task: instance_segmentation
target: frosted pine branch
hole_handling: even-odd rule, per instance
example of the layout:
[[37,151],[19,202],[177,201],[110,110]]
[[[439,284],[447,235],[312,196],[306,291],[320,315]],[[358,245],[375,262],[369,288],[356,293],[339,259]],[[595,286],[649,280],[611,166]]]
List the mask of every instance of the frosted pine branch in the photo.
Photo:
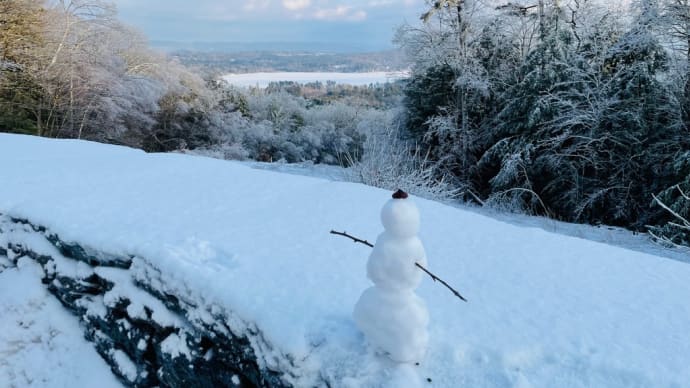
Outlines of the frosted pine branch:
[[[415,266],[416,266],[431,277],[434,282],[439,282],[447,288],[456,296],[463,301],[468,302],[457,290],[452,287],[446,282],[431,272],[419,263],[415,262]],[[373,248],[374,245],[365,240],[360,239],[351,235],[346,232],[340,232],[332,230],[331,229],[330,234],[342,236],[350,239],[354,242],[363,244]]]

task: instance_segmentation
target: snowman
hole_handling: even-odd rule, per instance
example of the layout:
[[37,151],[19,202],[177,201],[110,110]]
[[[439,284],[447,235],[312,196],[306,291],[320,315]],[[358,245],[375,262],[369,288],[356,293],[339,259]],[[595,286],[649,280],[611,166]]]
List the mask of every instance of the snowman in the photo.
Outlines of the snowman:
[[415,264],[426,266],[427,262],[423,246],[417,235],[419,229],[420,217],[417,207],[404,191],[398,190],[382,208],[381,219],[384,229],[377,239],[367,264],[367,276],[375,284],[363,292],[355,306],[353,315],[356,325],[364,334],[369,343],[379,350],[384,352],[394,361],[404,363],[418,362],[423,359],[429,339],[427,329],[429,317],[425,302],[413,292],[421,282],[423,273]]

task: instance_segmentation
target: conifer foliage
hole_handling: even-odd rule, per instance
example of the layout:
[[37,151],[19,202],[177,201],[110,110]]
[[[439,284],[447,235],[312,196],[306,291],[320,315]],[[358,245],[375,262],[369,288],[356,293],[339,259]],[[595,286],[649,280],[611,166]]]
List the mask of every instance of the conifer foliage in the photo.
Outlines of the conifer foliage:
[[[641,230],[648,225],[664,225],[675,216],[656,204],[655,195],[679,216],[687,216],[687,189],[690,142],[687,118],[690,47],[682,13],[689,8],[684,0],[635,0],[627,11],[608,7],[604,3],[584,0],[559,1],[535,0],[533,4],[489,2],[462,2],[462,9],[440,2],[431,6],[432,12],[424,15],[429,22],[421,28],[404,27],[398,40],[410,52],[414,70],[405,94],[407,134],[425,146],[441,172],[452,173],[467,199],[550,216],[570,221],[619,225]],[[448,41],[435,49],[435,64],[413,53],[421,39],[431,42]],[[439,122],[446,126],[440,137]],[[683,241],[676,233],[673,241]]]

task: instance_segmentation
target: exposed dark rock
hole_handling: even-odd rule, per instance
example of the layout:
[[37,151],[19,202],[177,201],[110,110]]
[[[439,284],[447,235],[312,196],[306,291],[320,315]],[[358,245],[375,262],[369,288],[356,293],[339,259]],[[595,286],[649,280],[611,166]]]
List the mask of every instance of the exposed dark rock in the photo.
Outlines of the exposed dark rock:
[[53,279],[49,279],[48,290],[67,308],[80,317],[87,311],[84,305],[77,302],[88,296],[92,296],[101,295],[112,288],[113,284],[95,274],[82,279],[76,279],[65,276],[57,276]]
[[69,243],[62,241],[56,234],[50,234],[45,237],[66,257],[74,259],[88,264],[94,266],[100,266],[113,267],[127,269],[131,266],[132,258],[130,257],[120,257],[115,255],[111,255],[74,243]]
[[[29,229],[46,239],[65,257],[53,257],[38,253],[29,246],[11,242],[5,246],[0,246],[0,256],[15,265],[20,257],[26,256],[41,264],[45,272],[43,282],[49,291],[72,313],[84,323],[86,337],[111,367],[112,371],[125,385],[135,387],[289,387],[284,378],[285,371],[269,370],[257,357],[254,347],[257,343],[264,348],[268,345],[257,328],[247,324],[247,330],[240,332],[232,331],[226,322],[231,313],[216,306],[209,307],[187,294],[176,294],[173,287],[166,287],[161,273],[147,262],[141,261],[138,273],[134,273],[132,257],[121,257],[100,252],[73,242],[67,243],[41,226],[32,225],[27,219],[2,217],[0,213],[0,233],[10,233],[14,227],[25,232]],[[55,260],[75,260],[88,264],[77,274],[61,273]],[[116,278],[128,283],[126,289],[130,293],[117,291]],[[108,274],[114,271],[119,275],[111,279]],[[161,314],[170,319],[160,319]],[[193,314],[201,310],[205,314]],[[206,318],[192,318],[201,315]]]

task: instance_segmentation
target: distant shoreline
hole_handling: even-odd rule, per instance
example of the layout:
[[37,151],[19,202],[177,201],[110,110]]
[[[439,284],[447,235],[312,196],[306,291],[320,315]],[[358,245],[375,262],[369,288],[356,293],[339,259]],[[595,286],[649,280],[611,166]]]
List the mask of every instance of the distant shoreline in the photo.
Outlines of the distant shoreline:
[[378,71],[374,72],[351,72],[347,73],[343,72],[261,72],[237,74],[225,74],[221,78],[232,85],[242,87],[256,87],[265,88],[272,82],[278,82],[283,81],[301,83],[321,82],[324,83],[332,81],[338,84],[346,84],[357,86],[391,82],[408,77],[410,73],[403,71],[395,71],[391,72]]

